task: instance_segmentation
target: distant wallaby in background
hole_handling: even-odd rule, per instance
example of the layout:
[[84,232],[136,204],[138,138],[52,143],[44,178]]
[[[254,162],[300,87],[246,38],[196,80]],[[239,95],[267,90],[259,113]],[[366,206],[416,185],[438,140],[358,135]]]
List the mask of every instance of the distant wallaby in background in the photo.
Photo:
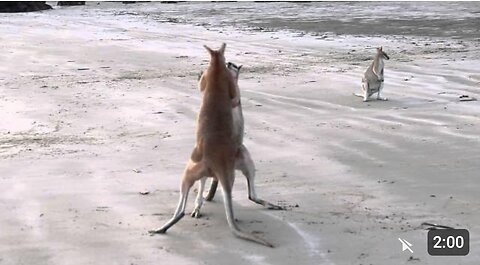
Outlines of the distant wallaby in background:
[[383,53],[382,47],[376,49],[376,54],[372,62],[365,72],[362,81],[362,86],[363,94],[353,94],[357,96],[362,97],[365,103],[374,93],[377,93],[377,100],[387,100],[387,98],[381,97],[381,93],[383,89],[384,83],[384,63],[383,59],[389,60],[389,56],[384,52]]
[[226,44],[222,44],[221,48],[215,51],[204,45],[210,55],[209,65],[202,75],[199,81],[199,87],[203,95],[202,102],[197,120],[196,144],[182,176],[179,202],[173,217],[159,229],[149,231],[153,233],[164,233],[184,216],[188,193],[195,181],[200,180],[204,185],[206,176],[211,176],[220,182],[224,196],[224,204],[228,223],[233,234],[238,237],[272,247],[270,243],[253,235],[241,231],[236,225],[233,213],[232,202],[232,191],[235,175],[236,161],[242,149],[241,143],[235,138],[234,121],[232,114],[232,108],[235,104],[235,99],[239,99],[236,93],[236,83],[225,63],[224,53]]

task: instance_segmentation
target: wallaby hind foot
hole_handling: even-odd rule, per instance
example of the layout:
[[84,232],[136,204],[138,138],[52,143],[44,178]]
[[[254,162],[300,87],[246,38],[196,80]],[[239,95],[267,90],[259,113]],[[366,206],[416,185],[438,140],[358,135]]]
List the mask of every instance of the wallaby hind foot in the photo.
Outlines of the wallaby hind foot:
[[246,233],[240,230],[237,226],[233,215],[233,211],[231,193],[231,187],[234,184],[229,185],[225,183],[222,183],[222,189],[224,197],[224,204],[226,213],[227,221],[233,234],[237,237],[246,240],[254,242],[269,247],[274,248],[273,244],[261,238],[255,236],[251,234]]

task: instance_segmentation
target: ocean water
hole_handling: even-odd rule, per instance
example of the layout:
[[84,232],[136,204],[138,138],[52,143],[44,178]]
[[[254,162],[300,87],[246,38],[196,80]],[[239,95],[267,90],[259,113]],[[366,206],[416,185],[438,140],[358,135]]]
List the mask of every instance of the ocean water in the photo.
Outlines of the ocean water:
[[204,2],[200,3],[179,3],[173,4],[151,3],[142,3],[123,7],[161,22],[194,24],[209,27],[218,27],[231,26],[241,29],[263,31],[272,31],[283,30],[313,34],[362,35],[374,36],[381,35],[396,35],[466,39],[480,41],[480,2],[334,2],[304,2],[300,3],[284,2],[276,3],[234,2],[222,3]]

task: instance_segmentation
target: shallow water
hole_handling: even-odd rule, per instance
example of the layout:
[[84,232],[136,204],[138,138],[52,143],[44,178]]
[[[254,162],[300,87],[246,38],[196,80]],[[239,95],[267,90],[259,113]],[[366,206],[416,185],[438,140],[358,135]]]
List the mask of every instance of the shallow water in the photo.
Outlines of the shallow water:
[[138,4],[133,8],[139,11],[139,14],[148,14],[150,18],[162,21],[197,24],[207,26],[233,26],[239,28],[251,28],[259,30],[287,30],[321,34],[326,33],[357,35],[407,35],[414,36],[447,37],[463,39],[480,39],[480,2],[400,2],[396,3],[362,2],[352,2],[272,3],[253,3],[182,3],[172,4],[150,3]]

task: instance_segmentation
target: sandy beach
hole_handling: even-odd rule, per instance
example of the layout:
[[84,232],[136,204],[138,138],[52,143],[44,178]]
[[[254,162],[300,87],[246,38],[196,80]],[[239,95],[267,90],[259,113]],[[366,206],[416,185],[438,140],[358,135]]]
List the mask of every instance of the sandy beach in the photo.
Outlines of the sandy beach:
[[[385,6],[385,10],[410,10],[385,29],[380,22],[390,16],[380,13],[369,28],[370,7],[351,3],[356,18],[334,18],[342,9],[339,2],[314,7],[286,3],[276,4],[278,9],[262,18],[260,10],[270,10],[272,3],[146,3],[127,5],[116,3],[89,4],[76,7],[56,7],[50,11],[0,15],[0,223],[0,265],[124,264],[129,265],[166,264],[478,264],[480,257],[480,102],[459,100],[462,95],[480,100],[480,37],[477,26],[480,10],[479,3],[432,4],[430,14],[421,6]],[[286,211],[272,211],[248,201],[245,177],[238,172],[234,188],[234,211],[240,227],[272,242],[276,248],[268,248],[235,238],[227,226],[221,192],[202,208],[202,218],[195,219],[187,215],[166,234],[150,236],[147,231],[160,226],[171,217],[178,201],[179,179],[195,141],[195,120],[201,100],[196,77],[208,64],[208,55],[201,45],[218,48],[222,42],[227,43],[226,60],[243,65],[239,81],[246,127],[245,142],[255,162],[257,191],[262,198],[286,206]],[[434,257],[427,254],[426,231],[423,222],[435,223],[470,230],[470,253],[464,257]],[[386,64],[384,95],[390,100],[365,102],[351,94],[360,91],[361,78],[379,45],[392,57]],[[314,27],[315,7],[332,16],[321,18],[326,28],[320,33]],[[412,243],[414,253],[402,252],[399,237]],[[186,214],[193,210],[196,191],[191,190]],[[450,23],[435,16],[445,16],[451,19]]]

